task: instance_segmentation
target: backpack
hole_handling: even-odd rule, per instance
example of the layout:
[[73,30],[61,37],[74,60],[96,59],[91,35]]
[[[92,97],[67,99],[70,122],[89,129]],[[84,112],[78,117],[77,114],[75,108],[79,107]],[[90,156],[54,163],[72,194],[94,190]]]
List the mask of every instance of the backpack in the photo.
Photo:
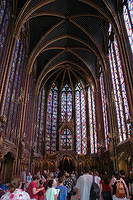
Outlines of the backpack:
[[116,188],[116,194],[115,194],[117,198],[125,198],[126,197],[126,193],[123,182],[120,180],[122,179],[118,180],[117,179]]
[[100,190],[100,188],[98,184],[96,183],[95,182],[94,177],[93,175],[93,180],[90,193],[90,200],[94,200],[98,198],[99,198]]

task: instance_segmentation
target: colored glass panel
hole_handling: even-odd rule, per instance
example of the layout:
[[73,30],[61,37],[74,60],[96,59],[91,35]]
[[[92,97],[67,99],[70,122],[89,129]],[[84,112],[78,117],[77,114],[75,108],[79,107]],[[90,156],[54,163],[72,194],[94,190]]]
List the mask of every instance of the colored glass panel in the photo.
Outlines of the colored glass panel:
[[70,87],[67,83],[62,90],[61,103],[61,113],[62,121],[65,121],[66,115],[67,117],[67,121],[70,121],[72,117],[72,92]]
[[127,0],[127,4],[125,5],[124,5],[123,9],[123,13],[125,25],[127,32],[127,33],[129,40],[132,52],[133,54],[133,0]]
[[129,117],[129,109],[127,97],[125,83],[122,67],[121,63],[119,50],[117,40],[115,36],[114,38],[114,43],[111,44],[111,47],[109,51],[109,57],[111,73],[112,78],[113,88],[114,99],[116,107],[117,118],[120,141],[121,142],[127,138],[130,132],[130,130],[129,126],[126,121]]
[[87,138],[86,133],[87,135],[86,130],[86,120],[85,103],[85,96],[82,88],[81,87],[80,83],[79,82],[76,86],[75,91],[75,108],[76,114],[75,112],[76,116],[76,150],[78,154],[86,154],[87,150]]
[[61,133],[60,139],[60,143],[62,147],[63,150],[72,150],[72,134],[70,130],[68,129],[64,129]]
[[108,148],[108,132],[109,134],[108,128],[108,124],[107,109],[106,94],[105,93],[104,78],[103,73],[101,73],[100,76],[100,82],[101,94],[102,106],[103,118],[104,128],[105,142],[105,146],[107,150]]
[[4,45],[4,44],[7,33],[7,30],[8,26],[11,13],[11,9],[10,6],[9,1],[1,0],[0,11],[0,21],[1,27],[0,31],[1,29],[0,34],[0,56]]
[[88,90],[88,105],[89,119],[89,123],[90,139],[90,145],[91,153],[94,154],[92,153],[97,153],[97,136],[96,125],[96,121],[95,106],[94,93],[91,87],[89,85]]
[[9,105],[10,100],[12,91],[13,79],[14,79],[15,71],[16,64],[19,51],[19,46],[20,42],[19,39],[16,43],[16,45],[14,53],[12,59],[11,66],[10,70],[12,70],[8,72],[10,72],[8,78],[7,82],[8,82],[6,95],[4,96],[6,96],[4,108],[4,113],[6,117],[7,117]]
[[42,149],[43,139],[44,123],[44,118],[45,104],[45,90],[46,89],[42,88],[40,96],[41,99],[40,106],[39,121],[39,127],[38,142],[38,152],[41,153],[42,153]]
[[45,142],[46,146],[46,152],[49,153],[55,153],[56,151],[56,146],[57,130],[57,118],[58,102],[58,90],[55,84],[53,84],[51,88],[48,96],[47,111],[46,129],[46,135],[45,139],[46,143]]

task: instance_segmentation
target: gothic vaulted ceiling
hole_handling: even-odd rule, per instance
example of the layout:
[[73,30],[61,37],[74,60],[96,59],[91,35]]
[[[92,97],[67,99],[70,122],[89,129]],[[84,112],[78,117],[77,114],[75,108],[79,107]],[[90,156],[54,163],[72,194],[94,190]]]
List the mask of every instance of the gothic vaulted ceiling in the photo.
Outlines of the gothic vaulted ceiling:
[[16,33],[19,29],[25,22],[28,22],[29,28],[30,39],[29,58],[28,64],[30,69],[36,62],[37,70],[37,80],[38,82],[50,79],[52,80],[58,78],[60,83],[59,73],[62,78],[63,74],[67,74],[67,76],[73,80],[80,78],[82,78],[86,81],[89,81],[86,79],[91,79],[95,80],[96,75],[97,71],[97,63],[99,59],[102,64],[104,64],[105,50],[105,44],[107,28],[108,22],[113,23],[114,28],[118,21],[114,21],[114,16],[116,12],[117,8],[117,0],[32,0],[24,1],[20,0],[18,4],[19,10],[16,26]]

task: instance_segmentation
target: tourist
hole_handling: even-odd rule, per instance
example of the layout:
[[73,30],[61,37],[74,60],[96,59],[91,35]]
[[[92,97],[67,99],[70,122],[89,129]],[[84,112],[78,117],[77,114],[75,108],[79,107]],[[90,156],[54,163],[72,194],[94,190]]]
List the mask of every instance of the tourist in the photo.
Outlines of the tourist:
[[69,173],[65,173],[65,179],[63,184],[65,184],[63,185],[67,187],[67,200],[70,200],[71,198],[72,192],[71,194],[73,187],[73,182],[72,178],[71,178]]
[[37,188],[37,185],[40,179],[40,176],[39,178],[37,175],[33,176],[33,179],[30,184],[28,188],[28,192],[32,200],[33,198],[34,200],[38,199],[38,194],[39,192],[44,190],[44,187],[40,188]]
[[113,200],[125,200],[130,199],[129,194],[128,188],[123,178],[122,179],[118,173],[116,173],[115,176],[115,182],[112,187],[113,187]]
[[95,183],[97,183],[100,189],[100,183],[101,179],[98,172],[96,170],[94,173],[94,177]]
[[58,198],[58,200],[66,200],[67,198],[67,187],[63,185],[63,177],[60,177],[58,180],[58,186],[55,188],[60,190]]
[[26,169],[25,167],[21,173],[21,180],[22,184],[21,189],[24,190],[25,189],[26,179]]
[[44,184],[45,180],[43,179],[42,178],[39,182],[40,185],[39,188],[43,188],[43,190],[38,193],[38,200],[44,200],[45,191]]
[[124,170],[120,170],[120,176],[125,182],[129,190],[129,188],[130,179],[127,175],[126,177]]
[[28,176],[27,174],[26,179],[29,186],[30,182],[31,184],[32,178],[31,172],[28,172]]
[[48,184],[48,188],[46,192],[46,199],[49,200],[57,200],[58,196],[59,190],[55,189],[56,185],[56,183],[54,179],[50,180],[49,180]]
[[9,192],[5,193],[1,198],[1,200],[10,200],[8,199],[15,200],[30,200],[30,198],[29,194],[21,189],[20,190],[21,186],[21,179],[17,177],[16,177],[12,179],[10,184],[9,185]]
[[85,166],[83,175],[80,176],[77,180],[76,187],[78,190],[78,194],[80,194],[80,200],[89,200],[90,198],[90,192],[93,180],[93,176],[89,173],[90,171],[89,167]]
[[102,200],[112,200],[112,196],[111,192],[110,181],[106,172],[105,173],[103,176],[101,181],[100,182],[100,197],[104,199]]

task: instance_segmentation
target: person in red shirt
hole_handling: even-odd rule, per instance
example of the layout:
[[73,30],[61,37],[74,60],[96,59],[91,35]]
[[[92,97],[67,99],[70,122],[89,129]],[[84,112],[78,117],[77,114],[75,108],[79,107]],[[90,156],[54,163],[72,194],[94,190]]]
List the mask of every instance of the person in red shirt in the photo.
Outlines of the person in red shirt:
[[105,173],[101,181],[100,182],[100,198],[103,198],[103,200],[112,200],[112,197],[110,185],[110,181],[107,174]]
[[[38,200],[44,200],[45,190],[46,189],[44,189],[38,193]],[[43,186],[44,182],[44,179],[41,179],[39,182],[40,185],[39,188],[44,188]]]
[[28,190],[28,192],[30,196],[30,198],[36,200],[37,199],[38,200],[38,196],[39,192],[44,190],[44,186],[43,188],[37,188],[37,183],[39,182],[40,178],[40,176],[39,178],[36,174],[34,177],[33,175],[33,179],[30,184]]

